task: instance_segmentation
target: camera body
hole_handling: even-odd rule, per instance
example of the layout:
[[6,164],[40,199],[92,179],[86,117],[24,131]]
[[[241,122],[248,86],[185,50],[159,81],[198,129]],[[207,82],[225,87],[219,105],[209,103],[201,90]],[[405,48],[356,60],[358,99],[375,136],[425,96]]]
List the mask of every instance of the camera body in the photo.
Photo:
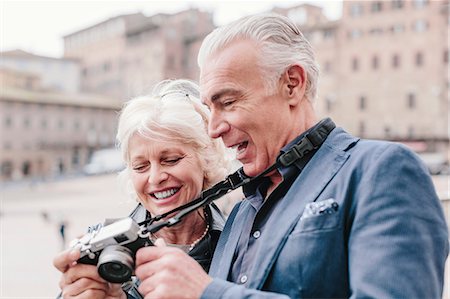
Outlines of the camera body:
[[97,265],[99,275],[106,280],[113,283],[123,283],[129,280],[134,272],[135,264],[135,254],[139,248],[154,245],[148,238],[149,234],[143,226],[139,226],[132,218],[125,218],[107,225],[94,229],[79,239],[76,239],[71,242],[71,248],[80,248],[80,259],[76,262],[84,264]]

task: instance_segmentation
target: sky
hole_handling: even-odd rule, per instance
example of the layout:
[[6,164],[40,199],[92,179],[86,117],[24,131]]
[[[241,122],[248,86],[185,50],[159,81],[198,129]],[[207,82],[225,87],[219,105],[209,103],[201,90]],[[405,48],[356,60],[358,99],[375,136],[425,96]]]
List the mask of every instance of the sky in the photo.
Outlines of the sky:
[[63,36],[77,31],[118,15],[132,13],[141,12],[148,16],[159,13],[174,13],[191,7],[195,7],[205,11],[213,12],[215,25],[221,25],[248,14],[269,11],[273,6],[288,7],[303,3],[309,3],[324,7],[325,14],[331,19],[337,19],[341,13],[342,0],[308,1],[288,1],[250,0],[232,1],[220,0],[185,1],[165,0],[153,1],[99,0],[95,1],[85,0],[72,1],[68,0],[54,0],[50,1],[30,0],[26,1],[20,0],[0,0],[0,51],[6,51],[16,49],[21,49],[39,55],[54,57],[61,57],[63,53]]

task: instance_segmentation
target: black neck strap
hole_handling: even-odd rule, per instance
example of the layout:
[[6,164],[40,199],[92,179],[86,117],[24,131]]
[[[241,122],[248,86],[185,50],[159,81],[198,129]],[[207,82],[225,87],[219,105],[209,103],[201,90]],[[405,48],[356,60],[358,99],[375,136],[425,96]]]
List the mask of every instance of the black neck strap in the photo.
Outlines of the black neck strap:
[[[176,224],[185,216],[195,210],[210,203],[214,200],[219,198],[231,191],[265,176],[280,167],[289,167],[294,163],[304,158],[306,154],[319,148],[328,136],[331,131],[336,127],[334,123],[330,118],[326,118],[318,123],[306,132],[299,142],[294,145],[287,151],[278,156],[276,162],[261,173],[254,177],[247,177],[244,173],[242,168],[231,174],[224,180],[216,184],[212,187],[203,191],[198,198],[184,205],[178,207],[170,211],[139,223],[139,225],[146,225],[148,232],[154,233],[164,227],[168,227]],[[176,212],[177,214],[165,221],[159,221]]]

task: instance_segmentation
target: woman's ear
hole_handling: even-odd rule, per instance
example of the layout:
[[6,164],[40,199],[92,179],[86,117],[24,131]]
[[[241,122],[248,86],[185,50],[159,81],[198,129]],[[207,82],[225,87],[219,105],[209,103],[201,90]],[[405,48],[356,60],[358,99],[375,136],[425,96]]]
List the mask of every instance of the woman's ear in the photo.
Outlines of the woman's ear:
[[306,92],[306,88],[307,76],[306,71],[299,65],[293,65],[288,67],[285,72],[283,76],[283,91],[285,96],[288,100],[290,105],[294,106],[298,104],[305,96]]

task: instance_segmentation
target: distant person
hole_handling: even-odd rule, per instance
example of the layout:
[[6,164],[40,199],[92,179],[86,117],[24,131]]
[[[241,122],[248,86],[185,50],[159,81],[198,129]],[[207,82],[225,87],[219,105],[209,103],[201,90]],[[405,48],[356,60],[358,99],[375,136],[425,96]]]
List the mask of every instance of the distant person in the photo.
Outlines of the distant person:
[[66,246],[66,228],[67,224],[66,220],[63,219],[59,221],[59,231],[61,239],[62,247],[63,250]]
[[45,222],[53,225],[56,224],[58,232],[59,237],[60,237],[62,249],[66,248],[66,231],[68,222],[67,221],[62,215],[59,215],[56,219],[52,219],[52,218],[48,212],[44,210],[45,211],[41,211],[41,216],[44,221]]
[[293,22],[286,18],[272,13],[245,17],[213,31],[203,42],[199,54],[201,98],[212,113],[208,128],[211,138],[221,138],[228,147],[235,148],[245,174],[249,178],[264,174],[244,187],[246,199],[238,204],[230,214],[217,246],[209,274],[194,265],[192,258],[169,247],[142,247],[137,253],[137,276],[141,279],[140,292],[147,298],[248,298],[441,298],[444,280],[444,268],[449,249],[449,237],[443,212],[427,169],[413,152],[396,143],[360,139],[335,126],[331,119],[318,120],[313,107],[317,93],[318,67],[311,46]]
[[[210,139],[207,132],[209,112],[199,101],[198,87],[194,83],[183,80],[163,82],[155,88],[155,95],[139,97],[127,102],[120,115],[117,137],[126,163],[126,168],[122,174],[132,185],[132,195],[140,203],[130,216],[140,222],[152,216],[163,214],[198,197],[203,190],[224,179],[229,170],[231,158],[222,141]],[[225,220],[216,206],[213,204],[187,215],[179,224],[162,229],[150,237],[154,243],[159,237],[175,252],[188,255],[193,258],[189,267],[197,267],[203,271],[208,271],[214,250]],[[59,254],[54,261],[55,266],[63,273],[60,285],[64,298],[125,298],[125,293],[120,285],[107,283],[98,275],[96,266],[80,264],[72,265],[72,262],[78,259],[79,253],[66,251]],[[137,290],[138,282],[132,281],[123,286],[127,291],[128,298],[143,298]],[[155,270],[150,269],[146,275],[152,275]]]

